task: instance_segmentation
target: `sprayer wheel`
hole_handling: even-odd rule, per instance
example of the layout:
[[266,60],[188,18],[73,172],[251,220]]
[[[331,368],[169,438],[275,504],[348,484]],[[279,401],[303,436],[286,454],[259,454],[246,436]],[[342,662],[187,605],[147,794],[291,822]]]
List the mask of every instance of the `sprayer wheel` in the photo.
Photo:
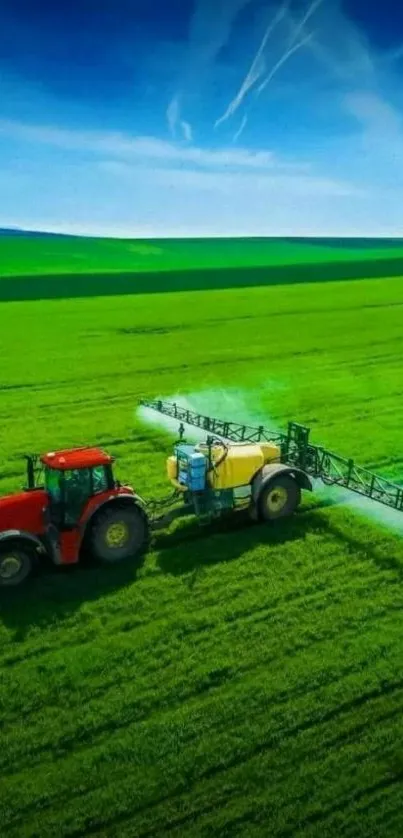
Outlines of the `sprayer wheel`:
[[265,521],[275,520],[291,516],[299,505],[301,497],[301,490],[294,478],[284,474],[273,478],[263,487],[258,500],[259,517]]

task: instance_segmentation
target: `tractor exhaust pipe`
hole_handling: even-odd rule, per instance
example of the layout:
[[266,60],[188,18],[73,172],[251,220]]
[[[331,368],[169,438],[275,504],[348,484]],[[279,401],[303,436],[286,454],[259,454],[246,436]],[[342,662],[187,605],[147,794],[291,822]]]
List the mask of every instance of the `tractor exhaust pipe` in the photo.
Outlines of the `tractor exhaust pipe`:
[[35,488],[35,468],[34,463],[36,458],[31,455],[24,455],[27,462],[27,490],[31,490]]

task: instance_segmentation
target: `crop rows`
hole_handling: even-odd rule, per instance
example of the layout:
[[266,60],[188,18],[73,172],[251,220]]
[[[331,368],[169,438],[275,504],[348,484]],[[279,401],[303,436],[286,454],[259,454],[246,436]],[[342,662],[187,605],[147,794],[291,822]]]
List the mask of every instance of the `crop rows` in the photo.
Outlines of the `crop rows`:
[[[156,536],[142,568],[77,569],[40,576],[30,588],[0,602],[1,666],[0,832],[3,838],[113,838],[240,836],[279,838],[329,836],[401,838],[403,823],[402,749],[403,667],[401,651],[403,544],[400,534],[357,516],[348,506],[331,505],[331,494],[306,499],[296,517],[273,530],[236,520],[200,530],[190,520]],[[224,418],[283,427],[289,418],[311,424],[313,439],[399,479],[403,445],[400,359],[402,280],[326,285],[154,297],[152,305],[143,297],[6,304],[1,306],[0,365],[1,395],[0,412],[1,492],[18,488],[21,452],[87,442],[104,443],[118,456],[118,475],[129,479],[145,495],[165,493],[165,461],[171,438],[135,415],[140,396],[186,397],[195,408]]]

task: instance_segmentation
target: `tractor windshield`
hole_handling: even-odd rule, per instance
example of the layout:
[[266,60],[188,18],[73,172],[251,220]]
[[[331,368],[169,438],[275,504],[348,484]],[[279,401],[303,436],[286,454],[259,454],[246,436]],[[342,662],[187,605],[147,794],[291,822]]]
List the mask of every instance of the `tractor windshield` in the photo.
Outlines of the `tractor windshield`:
[[61,472],[51,468],[45,466],[44,475],[45,488],[52,502],[56,503],[60,503],[61,499],[61,489],[60,482]]
[[78,523],[86,503],[92,495],[107,491],[108,487],[108,477],[104,466],[98,466],[93,468],[83,468],[60,471],[49,467],[45,467],[45,487],[50,499],[51,506],[55,511],[55,517],[70,525]]
[[80,518],[81,514],[86,503],[92,492],[91,469],[87,468],[67,470],[64,473],[64,489],[65,511],[65,517],[66,523],[76,524]]
[[108,479],[106,471],[105,466],[101,465],[92,468],[93,487],[93,493],[96,494],[102,492],[107,491],[109,487],[108,484]]

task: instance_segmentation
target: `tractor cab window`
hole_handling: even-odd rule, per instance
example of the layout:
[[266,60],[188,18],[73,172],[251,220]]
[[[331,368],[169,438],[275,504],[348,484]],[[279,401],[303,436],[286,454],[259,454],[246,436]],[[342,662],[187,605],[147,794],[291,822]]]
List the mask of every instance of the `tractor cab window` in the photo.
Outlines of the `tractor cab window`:
[[91,468],[84,468],[64,470],[63,471],[45,467],[45,487],[49,496],[50,506],[53,521],[59,526],[65,524],[74,526],[78,523],[85,506],[89,499],[95,494],[99,494],[108,490],[110,482],[105,465]]
[[55,504],[59,504],[61,501],[61,487],[60,482],[61,472],[51,468],[45,466],[44,476],[45,488],[50,498],[50,501]]
[[96,494],[107,491],[109,487],[107,474],[104,466],[97,466],[92,468],[93,486],[93,493]]
[[77,524],[85,505],[92,493],[91,469],[87,468],[81,468],[79,469],[73,469],[64,471],[64,488],[65,520],[66,523]]
[[52,468],[45,466],[44,473],[44,484],[49,500],[49,510],[52,523],[59,527],[62,524],[63,520],[63,507],[62,472]]

